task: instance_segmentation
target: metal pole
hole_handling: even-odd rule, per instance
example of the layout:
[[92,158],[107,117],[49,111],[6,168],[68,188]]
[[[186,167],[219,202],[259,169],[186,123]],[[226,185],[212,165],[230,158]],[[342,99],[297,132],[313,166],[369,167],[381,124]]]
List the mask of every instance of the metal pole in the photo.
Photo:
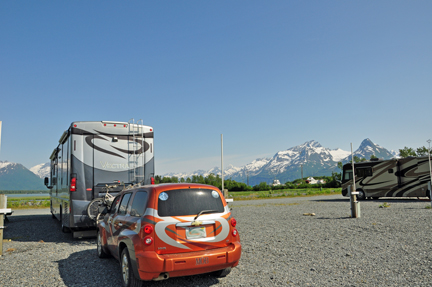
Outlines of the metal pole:
[[432,205],[432,192],[431,188],[432,182],[432,177],[431,160],[430,155],[431,151],[430,146],[431,141],[430,139],[428,140],[427,141],[429,145],[428,154],[429,165],[430,173],[430,182],[428,186],[429,187],[428,191],[429,189],[429,194],[431,202],[431,207]]
[[352,142],[351,144],[351,148],[352,164],[353,180],[353,192],[357,191],[356,190],[355,181],[355,173],[354,160],[353,151]]
[[224,193],[224,180],[223,163],[223,134],[221,134],[221,171],[222,187],[222,193]]
[[[4,255],[3,254],[3,234],[4,222],[4,218],[5,216],[3,212],[0,212],[0,256]],[[0,194],[0,209],[6,209],[7,205],[7,198],[4,194]]]

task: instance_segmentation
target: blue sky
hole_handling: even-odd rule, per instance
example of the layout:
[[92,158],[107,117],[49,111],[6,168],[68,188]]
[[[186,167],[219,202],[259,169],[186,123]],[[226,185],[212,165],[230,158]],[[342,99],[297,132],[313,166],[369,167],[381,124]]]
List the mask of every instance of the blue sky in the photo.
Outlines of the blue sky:
[[242,166],[257,158],[271,156],[277,152],[314,139],[326,147],[349,150],[351,141],[356,149],[365,137],[388,149],[427,146],[426,140],[431,138],[432,70],[432,1],[287,1],[0,1],[0,119],[3,123],[0,159],[24,164],[28,168],[47,161],[62,133],[72,121],[87,120],[127,121],[131,118],[143,119],[146,124],[154,127],[156,174],[197,170],[220,166],[220,135],[224,134],[224,165]]

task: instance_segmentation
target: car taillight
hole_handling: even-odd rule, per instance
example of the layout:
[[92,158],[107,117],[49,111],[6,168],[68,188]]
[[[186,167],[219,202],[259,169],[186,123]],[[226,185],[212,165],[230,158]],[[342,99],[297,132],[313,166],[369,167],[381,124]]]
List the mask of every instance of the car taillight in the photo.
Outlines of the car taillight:
[[153,227],[150,225],[145,225],[144,228],[144,232],[147,234],[151,234],[153,231]]
[[230,221],[232,226],[235,227],[237,223],[235,219],[233,218],[232,217],[231,221]]
[[148,236],[144,238],[144,244],[148,246],[152,244],[153,242],[153,238],[149,236]]
[[233,229],[232,231],[232,235],[235,236],[237,236],[238,233],[237,229]]
[[76,191],[76,177],[72,177],[70,183],[70,191],[72,192]]
[[154,177],[151,177],[151,184],[154,185],[155,183],[155,181]]

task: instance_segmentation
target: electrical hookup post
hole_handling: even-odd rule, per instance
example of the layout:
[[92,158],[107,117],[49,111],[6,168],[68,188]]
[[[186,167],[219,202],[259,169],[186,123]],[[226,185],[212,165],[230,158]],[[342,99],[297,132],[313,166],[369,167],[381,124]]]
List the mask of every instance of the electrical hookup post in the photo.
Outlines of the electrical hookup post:
[[353,218],[359,218],[360,216],[360,202],[357,201],[357,198],[358,192],[356,192],[355,179],[355,171],[354,160],[352,144],[351,142],[351,146],[352,166],[352,178],[353,184],[351,189],[351,186],[348,186],[348,192],[350,195],[351,216]]

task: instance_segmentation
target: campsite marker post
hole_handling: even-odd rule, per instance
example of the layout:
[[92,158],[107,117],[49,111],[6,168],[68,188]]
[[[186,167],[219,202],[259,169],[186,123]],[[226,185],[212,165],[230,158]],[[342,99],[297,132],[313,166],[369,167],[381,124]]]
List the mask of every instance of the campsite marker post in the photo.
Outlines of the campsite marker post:
[[360,202],[358,202],[356,196],[358,193],[357,191],[356,193],[355,180],[355,175],[354,158],[353,154],[352,143],[351,144],[352,166],[353,183],[352,187],[353,191],[351,191],[351,186],[348,186],[348,191],[350,195],[351,211],[351,217],[354,218],[359,218],[360,216]]

